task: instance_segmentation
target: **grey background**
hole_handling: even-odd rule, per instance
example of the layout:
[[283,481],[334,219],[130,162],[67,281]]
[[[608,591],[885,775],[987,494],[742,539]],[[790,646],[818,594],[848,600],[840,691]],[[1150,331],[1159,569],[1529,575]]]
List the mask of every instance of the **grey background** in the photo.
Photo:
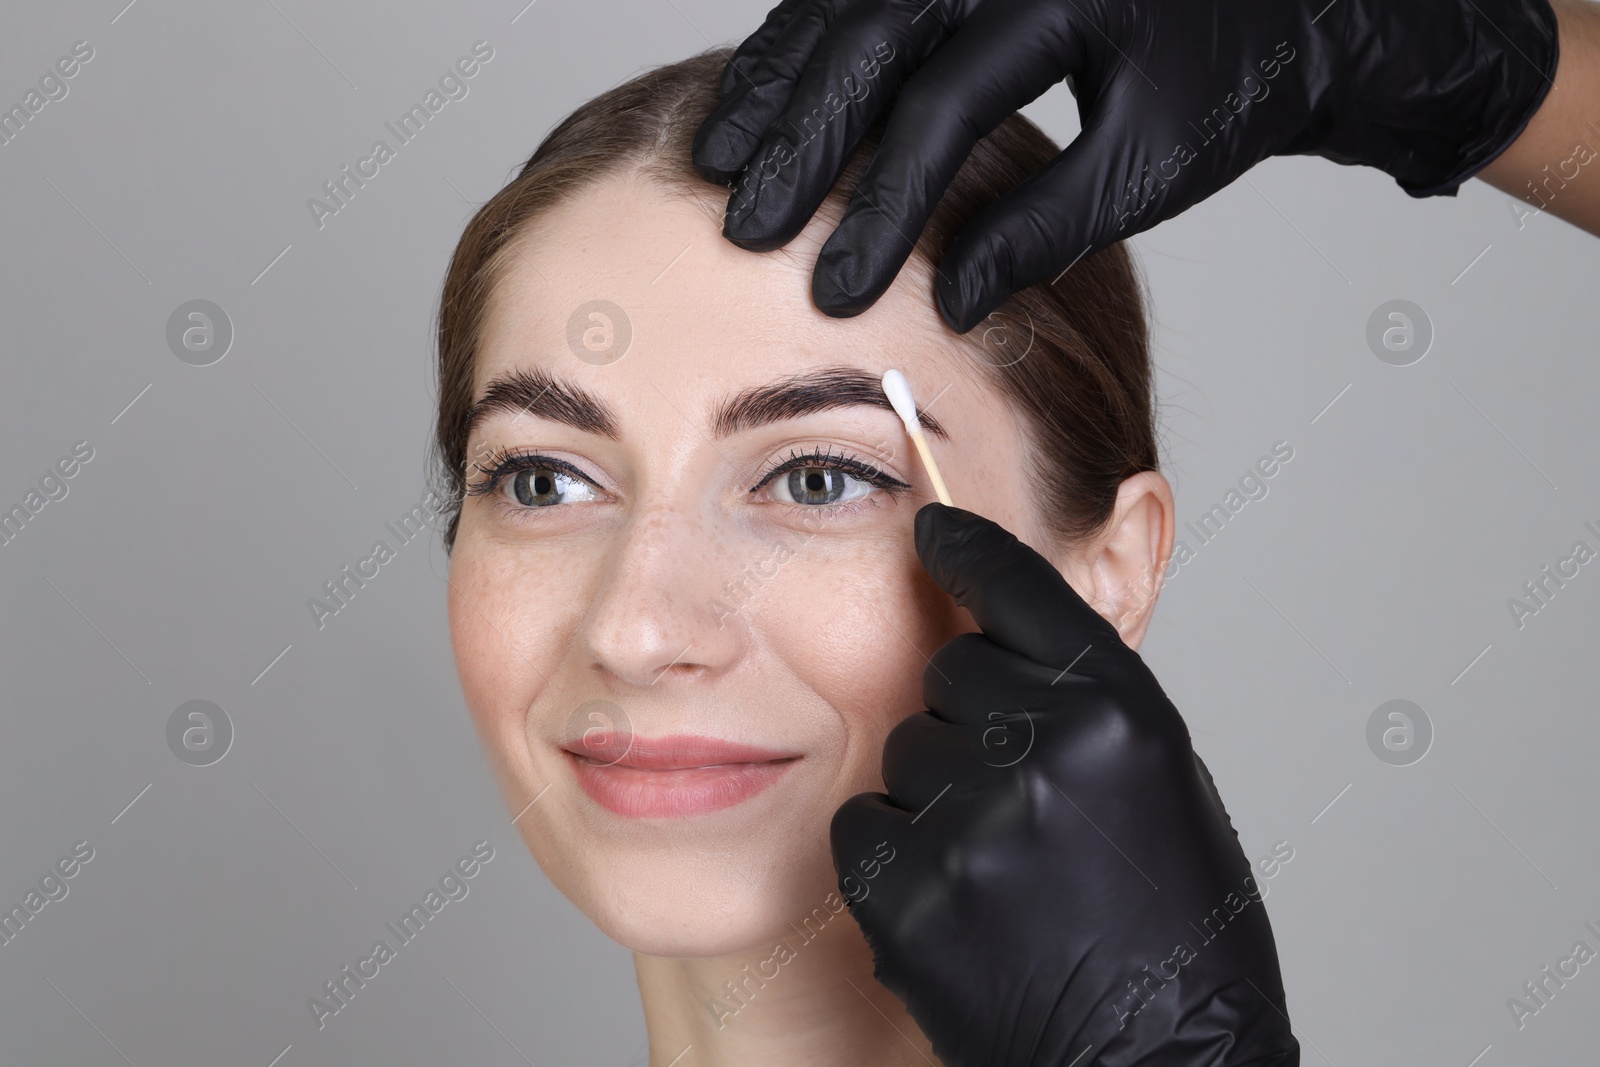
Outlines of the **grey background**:
[[[0,390],[0,503],[9,509],[80,439],[95,455],[13,542],[1,548],[0,902],[10,907],[79,839],[95,856],[0,955],[0,1040],[10,1064],[644,1063],[644,1034],[630,960],[549,886],[510,826],[464,710],[447,646],[443,549],[415,540],[319,632],[304,603],[422,496],[431,405],[430,326],[446,259],[465,220],[571,107],[640,70],[750,33],[767,5],[726,0],[419,4],[116,0],[9,8],[0,23],[0,102],[9,108],[80,38],[96,55],[0,155],[4,388]],[[1505,195],[1471,182],[1456,199],[1410,200],[1382,174],[1301,158],[1269,161],[1205,204],[1133,242],[1151,284],[1167,473],[1176,487],[1180,535],[1280,439],[1295,457],[1166,587],[1145,654],[1192,726],[1252,858],[1287,840],[1296,852],[1268,896],[1305,1063],[1500,1067],[1591,1060],[1600,998],[1600,964],[1589,965],[1519,1031],[1505,1002],[1600,922],[1594,697],[1600,562],[1591,563],[1519,631],[1505,602],[1600,521],[1593,424],[1600,242],[1547,215],[1518,226]],[[497,850],[470,887],[319,1033],[305,1003],[480,838]],[[495,58],[320,231],[304,204],[481,38]],[[1421,305],[1437,335],[1425,359],[1402,368],[1378,360],[1365,342],[1368,315],[1393,298]],[[209,767],[186,766],[166,746],[168,717],[196,698],[220,704],[236,732],[227,757]],[[191,367],[167,349],[168,314],[193,298],[225,308],[236,336],[220,363]],[[1420,763],[1388,766],[1367,747],[1367,718],[1391,698],[1417,702],[1436,734]],[[1026,110],[1061,141],[1077,131],[1071,95],[1059,87]]]

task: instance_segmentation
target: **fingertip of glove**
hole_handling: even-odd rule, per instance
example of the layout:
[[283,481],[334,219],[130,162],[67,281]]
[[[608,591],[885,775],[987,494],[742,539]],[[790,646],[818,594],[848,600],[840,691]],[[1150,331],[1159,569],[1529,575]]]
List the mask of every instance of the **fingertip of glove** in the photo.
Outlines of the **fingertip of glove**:
[[872,306],[892,285],[915,246],[904,238],[904,220],[897,222],[882,215],[869,199],[857,196],[819,253],[813,277],[813,298],[819,308],[836,317],[845,317],[857,314]]
[[697,128],[691,146],[691,161],[698,175],[718,183],[732,185],[745,173],[762,144],[765,128],[756,116],[757,110],[746,89],[741,88],[725,98]]
[[812,281],[812,300],[818,309],[835,318],[849,318],[858,315],[873,305],[878,294],[866,297],[847,287],[841,276],[845,272],[838,255],[830,255],[826,247],[816,263]]
[[770,218],[770,212],[763,211],[759,199],[762,195],[761,185],[746,176],[733,188],[724,220],[722,234],[728,241],[747,251],[763,253],[772,251],[784,246],[795,236],[781,227],[781,221]]
[[713,162],[703,160],[697,155],[692,161],[696,173],[704,180],[714,184],[731,186],[737,178],[737,170],[730,171]]
[[955,509],[934,500],[922,506],[917,512],[914,518],[915,543],[919,553],[925,557],[931,549],[933,543],[948,521],[944,513]]
[[775,238],[764,232],[755,232],[741,221],[746,217],[735,208],[730,206],[721,235],[737,247],[748,251],[762,253],[776,250],[786,244],[785,240]]
[[[783,173],[770,178],[760,173],[761,168],[752,166],[744,169],[732,191],[723,227],[723,236],[738,247],[755,252],[767,252],[785,246],[801,232],[809,221],[809,215],[795,216],[795,190]],[[772,150],[763,147],[761,153],[763,157]]]
[[[915,542],[920,559],[935,580],[949,591],[956,576],[966,571],[969,560],[975,556],[987,556],[1004,550],[1016,540],[1015,536],[992,521],[976,513],[934,501],[921,507],[914,518]],[[977,552],[968,549],[975,543],[979,545]]]
[[951,309],[947,301],[944,284],[935,284],[935,303],[940,316],[951,329],[958,334],[967,332],[967,328],[962,325],[961,317]]
[[992,310],[990,298],[981,282],[971,279],[957,262],[954,255],[947,253],[935,279],[935,301],[940,315],[951,329],[960,334],[967,333]]
[[929,551],[951,538],[960,538],[963,543],[989,528],[1006,532],[989,519],[968,510],[934,501],[930,501],[919,509],[914,519],[918,551]]
[[738,158],[731,144],[726,124],[713,117],[702,124],[696,134],[691,151],[691,162],[696,172],[701,178],[717,184],[732,185],[737,181],[748,157]]

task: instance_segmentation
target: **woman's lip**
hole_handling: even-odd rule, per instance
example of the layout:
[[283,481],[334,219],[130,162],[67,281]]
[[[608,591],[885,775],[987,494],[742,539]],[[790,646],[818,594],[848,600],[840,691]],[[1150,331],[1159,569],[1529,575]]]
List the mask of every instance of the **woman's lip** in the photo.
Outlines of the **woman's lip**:
[[647,771],[670,771],[719,767],[726,765],[757,765],[797,759],[800,753],[775,750],[699,735],[683,734],[649,738],[623,731],[594,729],[560,747],[580,760],[603,766],[620,766]]
[[613,813],[634,818],[683,818],[710,813],[737,805],[767,790],[788,772],[799,757],[757,762],[731,762],[656,770],[622,763],[602,763],[568,751],[578,783],[593,800]]

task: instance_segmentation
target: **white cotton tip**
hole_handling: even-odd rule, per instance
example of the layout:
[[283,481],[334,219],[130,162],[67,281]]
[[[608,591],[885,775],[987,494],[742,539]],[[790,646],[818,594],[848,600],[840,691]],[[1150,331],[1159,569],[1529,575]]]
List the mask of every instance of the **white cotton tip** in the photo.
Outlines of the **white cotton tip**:
[[947,506],[954,506],[918,421],[917,411],[908,382],[902,372],[897,369],[889,369],[883,374],[882,382],[885,393],[895,411],[901,419],[932,481],[938,500]]
[[885,393],[895,411],[903,421],[908,434],[915,438],[921,431],[917,416],[917,411],[908,382],[902,372],[897,369],[889,369],[883,374],[882,382]]

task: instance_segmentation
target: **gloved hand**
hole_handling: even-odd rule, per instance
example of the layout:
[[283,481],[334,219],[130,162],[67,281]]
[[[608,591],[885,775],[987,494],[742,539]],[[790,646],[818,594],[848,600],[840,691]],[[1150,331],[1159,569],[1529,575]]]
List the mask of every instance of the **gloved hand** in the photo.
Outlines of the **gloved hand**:
[[882,141],[845,217],[822,251],[813,276],[813,299],[829,315],[850,316],[869,308],[892,283],[932,210],[977,139],[1056,83],[1068,78],[1078,103],[1083,131],[1051,165],[977,215],[954,241],[940,265],[936,302],[951,328],[964,333],[1018,289],[1053,278],[1079,257],[1170,218],[1222,188],[1268,155],[1305,154],[1381,168],[1413,196],[1449,195],[1514,141],[1543,100],[1557,63],[1557,25],[1547,0],[903,0],[783,0],[732,56],[722,80],[723,102],[697,133],[693,155],[698,172],[712,181],[736,182],[723,234],[744,249],[763,251],[784,245],[805,227],[863,135],[894,100]]
[[1183,720],[1142,660],[1045,559],[995,523],[969,512],[930,502],[915,516],[917,551],[934,579],[973,615],[982,632],[960,635],[939,649],[922,676],[928,711],[911,715],[888,735],[882,763],[888,794],[861,793],[840,806],[830,837],[841,890],[873,950],[875,978],[902,999],[947,1067],[1244,1067],[1295,1067],[1300,1047],[1290,1031],[1275,944],[1257,884],[1209,774],[1193,750]]

